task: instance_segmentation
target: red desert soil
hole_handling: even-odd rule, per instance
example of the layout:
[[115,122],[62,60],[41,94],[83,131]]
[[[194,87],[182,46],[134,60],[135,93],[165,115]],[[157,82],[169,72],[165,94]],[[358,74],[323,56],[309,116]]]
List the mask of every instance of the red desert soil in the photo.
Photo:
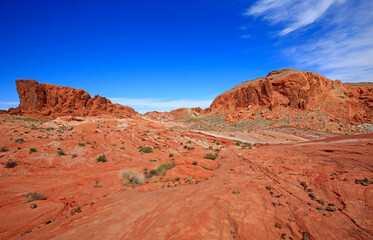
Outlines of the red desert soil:
[[[34,121],[28,118],[1,115],[0,120],[0,146],[6,147],[0,154],[1,167],[0,196],[0,239],[282,239],[315,239],[373,239],[373,189],[370,183],[373,179],[373,134],[345,136],[315,140],[300,138],[304,133],[298,135],[279,130],[257,133],[257,137],[270,135],[284,144],[259,144],[252,146],[227,139],[190,131],[169,124],[146,120],[140,116],[133,118],[118,118],[109,116],[77,118],[65,117],[46,122]],[[149,172],[154,166],[172,162],[176,165],[163,175],[147,179],[143,185],[122,185],[120,173],[123,169],[131,169],[140,173],[147,167]],[[39,192],[47,199],[27,202],[27,192]],[[153,153],[139,153],[139,146],[152,147]],[[215,153],[219,154],[216,160],[204,159],[205,153]],[[13,168],[5,168],[8,160],[16,161],[18,165]],[[96,159],[104,153],[108,161],[97,163]],[[62,149],[66,155],[58,156],[58,149]],[[29,207],[36,203],[36,208]]]

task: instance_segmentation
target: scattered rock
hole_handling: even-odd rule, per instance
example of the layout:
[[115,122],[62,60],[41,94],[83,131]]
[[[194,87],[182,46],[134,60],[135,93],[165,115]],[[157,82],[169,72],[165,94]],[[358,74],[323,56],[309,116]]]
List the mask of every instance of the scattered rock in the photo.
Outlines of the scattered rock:
[[37,208],[37,205],[34,203],[30,205],[30,208],[33,209]]
[[317,199],[316,198],[315,194],[313,193],[309,193],[308,196],[313,200]]
[[335,212],[336,210],[336,208],[329,206],[327,207],[326,208],[327,211]]
[[276,222],[275,225],[276,228],[281,229],[282,228],[281,224],[280,224]]

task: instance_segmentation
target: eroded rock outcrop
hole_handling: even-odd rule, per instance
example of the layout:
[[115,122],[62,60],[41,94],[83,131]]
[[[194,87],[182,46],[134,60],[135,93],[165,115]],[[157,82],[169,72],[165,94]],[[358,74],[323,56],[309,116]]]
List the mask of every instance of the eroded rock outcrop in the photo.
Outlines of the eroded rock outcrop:
[[330,80],[325,77],[313,72],[305,72],[292,69],[283,69],[276,71],[272,71],[265,77],[245,82],[218,96],[207,110],[207,112],[216,112],[226,115],[226,120],[233,122],[236,117],[243,118],[244,112],[254,106],[267,107],[272,111],[279,106],[285,107],[289,109],[295,109],[313,111],[320,111],[338,120],[356,122],[370,122],[373,118],[373,87],[357,87],[344,84],[338,80],[334,81]]
[[43,83],[39,83],[35,80],[29,79],[31,80],[16,80],[17,90],[20,99],[20,103],[18,107],[9,109],[6,113],[14,115],[23,115],[37,118],[48,119],[53,119],[60,116],[96,116],[106,114],[118,116],[129,116],[137,114],[132,108],[118,104],[114,104],[109,100],[103,97],[97,95],[92,98],[88,93],[81,89],[76,89],[63,86],[59,86]]

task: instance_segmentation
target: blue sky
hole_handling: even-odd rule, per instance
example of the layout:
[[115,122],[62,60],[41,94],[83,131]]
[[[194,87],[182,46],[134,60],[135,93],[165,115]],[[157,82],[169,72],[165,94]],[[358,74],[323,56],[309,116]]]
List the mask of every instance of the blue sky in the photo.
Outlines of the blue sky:
[[369,0],[317,0],[307,1],[285,0],[228,1],[218,0],[161,1],[141,0],[136,1],[56,0],[20,0],[14,1],[0,0],[0,80],[2,84],[0,92],[0,109],[18,106],[15,79],[34,79],[40,82],[85,89],[92,97],[98,94],[119,103],[133,107],[140,112],[155,110],[162,111],[185,107],[207,107],[216,96],[244,81],[265,75],[271,70],[287,68],[318,72],[330,78],[345,81],[373,81],[373,2]]

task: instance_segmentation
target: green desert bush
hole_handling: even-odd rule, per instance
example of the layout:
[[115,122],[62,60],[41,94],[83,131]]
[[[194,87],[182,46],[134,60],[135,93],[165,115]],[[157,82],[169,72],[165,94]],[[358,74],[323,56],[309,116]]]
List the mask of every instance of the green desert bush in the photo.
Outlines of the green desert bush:
[[107,160],[105,154],[102,154],[104,155],[100,155],[97,159],[97,162],[107,162]]
[[142,147],[141,145],[140,150],[140,152],[147,153],[152,153],[153,151],[154,150],[150,147]]
[[9,149],[5,146],[4,146],[0,148],[0,152],[7,152],[8,150]]
[[37,152],[36,148],[30,148],[30,152],[32,153],[33,152]]
[[17,143],[21,144],[25,142],[23,138],[19,138],[15,140],[15,143]]
[[27,193],[26,195],[23,195],[27,198],[26,202],[30,202],[39,200],[43,200],[47,199],[40,193],[36,192],[31,192]]
[[66,155],[64,151],[64,150],[61,149],[56,153],[60,156],[65,156]]
[[207,153],[204,157],[204,158],[214,160],[216,159],[218,155],[216,154],[211,153]]
[[136,172],[130,169],[124,169],[121,174],[122,180],[122,185],[137,184],[143,184],[145,180],[145,179],[144,175]]
[[17,166],[19,164],[15,161],[9,160],[6,164],[6,168],[13,168]]
[[150,170],[147,175],[146,178],[150,178],[154,176],[164,176],[168,170],[172,169],[175,165],[175,163],[167,163],[163,164]]

